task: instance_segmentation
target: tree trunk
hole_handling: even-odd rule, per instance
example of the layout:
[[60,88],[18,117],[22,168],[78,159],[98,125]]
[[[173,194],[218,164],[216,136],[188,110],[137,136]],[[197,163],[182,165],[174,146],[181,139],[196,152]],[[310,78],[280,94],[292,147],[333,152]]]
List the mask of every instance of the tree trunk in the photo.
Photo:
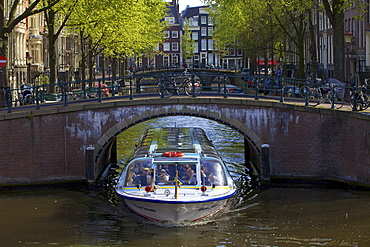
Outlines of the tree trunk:
[[345,75],[346,68],[345,63],[345,44],[343,34],[344,36],[344,12],[342,11],[343,12],[338,12],[334,17],[334,23],[333,28],[334,32],[333,37],[333,42],[334,64],[334,78],[335,78],[343,82],[347,81],[346,80]]
[[55,17],[55,12],[51,10],[49,11],[48,12],[47,18],[48,34],[48,46],[49,66],[50,73],[49,82],[51,86],[49,87],[50,93],[54,93],[55,91],[55,85],[57,81],[56,59],[55,41],[56,41],[54,25]]

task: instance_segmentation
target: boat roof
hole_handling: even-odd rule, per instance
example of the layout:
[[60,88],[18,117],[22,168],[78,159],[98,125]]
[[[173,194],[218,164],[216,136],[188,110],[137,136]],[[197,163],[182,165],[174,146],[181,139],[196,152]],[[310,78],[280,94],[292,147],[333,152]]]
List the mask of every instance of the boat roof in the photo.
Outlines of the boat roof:
[[196,154],[205,157],[212,157],[221,159],[212,143],[208,138],[204,130],[200,128],[188,127],[162,127],[158,128],[150,128],[145,131],[133,154],[131,159],[141,158],[162,155],[162,153],[172,151],[182,152],[188,154]]

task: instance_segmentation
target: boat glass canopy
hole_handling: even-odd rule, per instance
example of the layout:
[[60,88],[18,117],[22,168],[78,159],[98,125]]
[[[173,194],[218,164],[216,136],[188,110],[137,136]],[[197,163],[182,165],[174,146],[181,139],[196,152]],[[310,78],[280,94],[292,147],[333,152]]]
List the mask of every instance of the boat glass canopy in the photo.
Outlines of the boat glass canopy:
[[225,186],[227,185],[227,181],[224,168],[219,160],[211,158],[203,158],[199,159],[191,158],[182,158],[170,159],[166,158],[152,159],[141,159],[132,161],[128,166],[124,184],[124,186],[150,186],[152,179],[156,185],[174,185],[175,178],[177,174],[179,180],[182,185],[206,185]]

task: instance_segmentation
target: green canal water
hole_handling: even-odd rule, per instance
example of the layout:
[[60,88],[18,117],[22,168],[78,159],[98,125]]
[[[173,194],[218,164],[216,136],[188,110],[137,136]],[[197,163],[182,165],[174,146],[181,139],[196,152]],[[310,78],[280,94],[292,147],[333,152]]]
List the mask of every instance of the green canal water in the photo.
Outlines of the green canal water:
[[[118,142],[120,163],[124,163],[139,139],[143,129],[158,126],[182,126],[203,127],[225,160],[239,186],[239,192],[229,203],[229,208],[212,218],[199,222],[178,227],[158,224],[140,218],[124,208],[117,207],[111,188],[113,181],[109,181],[97,191],[89,191],[82,188],[29,188],[21,190],[0,191],[0,246],[113,246],[162,246],[169,247],[190,246],[215,247],[238,246],[370,246],[370,191],[356,191],[321,187],[292,187],[262,189],[255,186],[243,164],[243,138],[236,132],[223,125],[206,119],[180,116],[161,118],[142,123],[122,133]],[[113,174],[109,180],[116,179]]]

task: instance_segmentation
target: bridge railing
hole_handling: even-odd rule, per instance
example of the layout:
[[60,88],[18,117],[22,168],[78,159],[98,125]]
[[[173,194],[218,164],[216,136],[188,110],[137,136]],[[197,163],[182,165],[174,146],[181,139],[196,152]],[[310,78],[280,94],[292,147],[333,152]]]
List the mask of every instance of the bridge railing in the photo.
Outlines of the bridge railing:
[[310,95],[304,95],[299,91],[303,88],[315,85],[315,83],[309,81],[290,78],[282,78],[267,76],[242,76],[238,73],[226,73],[223,71],[216,72],[208,71],[189,71],[187,75],[182,72],[162,72],[159,73],[133,74],[123,77],[116,77],[98,78],[93,80],[89,80],[65,82],[60,82],[56,84],[48,84],[27,86],[28,92],[24,88],[11,88],[7,87],[0,91],[0,101],[1,111],[7,110],[10,114],[15,107],[34,107],[37,109],[46,104],[67,105],[74,102],[88,101],[99,101],[117,99],[127,99],[132,100],[136,97],[161,97],[158,92],[158,83],[166,77],[174,77],[179,82],[186,77],[192,76],[202,83],[203,90],[200,97],[204,96],[221,97],[225,98],[232,97],[248,97],[257,100],[268,97],[283,102],[288,98],[300,98],[307,101]]

